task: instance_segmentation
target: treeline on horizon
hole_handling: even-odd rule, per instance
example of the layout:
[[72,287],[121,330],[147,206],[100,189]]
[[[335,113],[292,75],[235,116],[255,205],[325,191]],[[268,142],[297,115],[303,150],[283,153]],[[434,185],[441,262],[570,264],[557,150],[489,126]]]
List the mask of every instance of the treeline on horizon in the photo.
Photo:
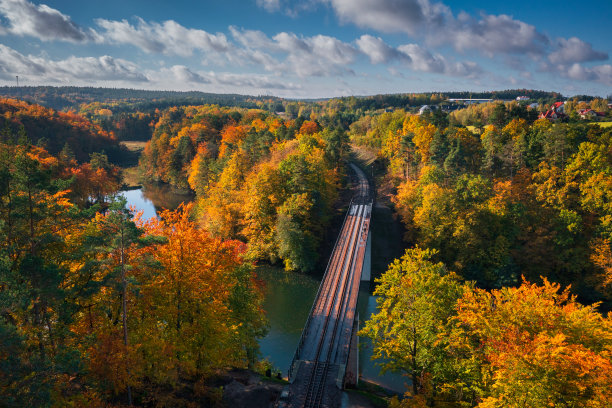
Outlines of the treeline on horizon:
[[[281,112],[288,119],[304,118],[309,120],[311,113],[320,116],[329,116],[332,111],[345,129],[353,122],[366,113],[386,109],[395,109],[416,110],[423,105],[432,105],[456,108],[462,106],[446,101],[450,98],[481,98],[501,100],[513,100],[519,96],[529,96],[529,103],[539,103],[538,111],[545,111],[548,106],[554,102],[564,99],[560,93],[524,89],[484,92],[446,92],[412,93],[330,98],[315,100],[286,99],[270,96],[253,96],[233,94],[216,94],[193,91],[189,92],[83,87],[53,87],[49,86],[27,87],[6,87],[0,87],[0,95],[9,98],[16,98],[57,110],[78,113],[101,127],[106,132],[113,133],[118,140],[145,141],[151,138],[153,125],[159,118],[159,112],[171,107],[212,104],[249,109],[261,109],[271,113]],[[573,97],[578,101],[591,101],[593,97],[585,95]]]
[[[81,104],[96,102],[103,103],[123,103],[131,108],[144,109],[166,108],[172,106],[207,103],[228,106],[255,107],[254,103],[249,101],[256,99],[255,97],[235,94],[217,94],[191,91],[140,90],[136,89],[92,87],[50,86],[31,86],[23,87],[5,86],[0,88],[0,96],[7,97],[13,97],[49,107],[58,110],[78,109]],[[274,97],[265,97],[269,99]]]
[[[0,90],[0,97],[17,98],[59,110],[78,110],[81,105],[94,102],[105,104],[113,104],[117,107],[126,111],[133,110],[151,110],[157,108],[162,109],[174,106],[213,104],[246,108],[262,108],[270,110],[296,102],[316,105],[335,100],[346,103],[350,101],[351,108],[377,110],[391,107],[403,108],[441,102],[449,98],[511,100],[519,96],[527,96],[533,101],[547,101],[566,99],[561,93],[527,89],[473,92],[469,91],[451,91],[387,94],[313,99],[285,98],[263,95],[258,96],[234,94],[220,94],[195,91],[172,91],[117,88],[33,86],[2,86]],[[589,101],[595,97],[587,95],[574,95],[580,100]]]

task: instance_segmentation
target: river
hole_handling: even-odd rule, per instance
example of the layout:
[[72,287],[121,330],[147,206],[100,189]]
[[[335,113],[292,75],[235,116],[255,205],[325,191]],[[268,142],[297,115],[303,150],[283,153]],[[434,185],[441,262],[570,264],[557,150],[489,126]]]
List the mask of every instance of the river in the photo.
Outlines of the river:
[[[259,341],[261,357],[267,359],[278,369],[286,374],[299,341],[302,329],[314,300],[320,281],[311,276],[288,272],[280,268],[269,266],[259,266],[256,270],[258,278],[265,282],[265,293],[264,308],[269,321],[269,333]],[[168,186],[146,185],[143,189],[131,190],[120,192],[127,200],[128,204],[143,212],[143,218],[147,219],[155,216],[160,209],[174,209],[183,202],[192,200],[193,196],[174,194]],[[366,339],[361,338],[359,356],[361,376],[365,379],[397,392],[402,392],[406,389],[405,385],[406,379],[400,375],[389,373],[380,376],[379,368],[371,361],[371,343]],[[376,297],[371,295],[368,286],[363,284],[359,294],[358,307],[361,328],[363,323],[376,309]]]

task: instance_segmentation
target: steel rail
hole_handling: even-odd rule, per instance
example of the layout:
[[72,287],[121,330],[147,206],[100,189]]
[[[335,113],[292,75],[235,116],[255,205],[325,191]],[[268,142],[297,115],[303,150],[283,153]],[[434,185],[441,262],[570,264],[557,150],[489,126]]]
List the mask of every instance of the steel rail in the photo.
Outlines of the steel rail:
[[[320,284],[316,294],[308,316],[297,347],[288,372],[288,377],[290,381],[293,375],[294,365],[295,361],[299,359],[304,342],[311,320],[313,313],[318,302],[319,297],[322,289],[325,283],[333,256],[328,260],[328,261],[322,282]],[[353,201],[352,198],[347,212],[343,221],[343,228],[346,221],[351,209]],[[336,240],[334,245],[332,255],[335,251],[342,234],[339,234]]]
[[[334,301],[329,312],[326,317],[323,330],[320,336],[314,363],[308,383],[304,407],[316,407],[320,406],[323,396],[323,391],[327,377],[329,363],[329,359],[333,352],[339,324],[341,311],[345,308],[347,291],[354,267],[355,255],[359,238],[365,206],[363,205],[357,205],[356,214],[352,224],[347,248],[345,248],[341,272],[336,280],[336,286],[335,295],[340,288],[339,296],[334,296]],[[330,319],[335,313],[335,318],[331,332],[331,336],[325,358],[321,362],[321,354],[325,346]],[[345,256],[348,250],[348,258]]]

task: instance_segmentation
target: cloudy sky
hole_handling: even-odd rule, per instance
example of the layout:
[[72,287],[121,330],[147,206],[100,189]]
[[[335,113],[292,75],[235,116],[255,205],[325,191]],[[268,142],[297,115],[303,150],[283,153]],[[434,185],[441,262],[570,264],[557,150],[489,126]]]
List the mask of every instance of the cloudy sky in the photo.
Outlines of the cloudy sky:
[[18,74],[20,85],[76,85],[181,90],[293,97],[322,97],[387,93],[460,90],[470,91],[527,88],[558,91],[568,96],[582,93],[605,96],[612,94],[612,31],[610,24],[612,0],[584,3],[573,1],[411,0],[224,0],[215,1],[115,0],[91,1],[56,0],[0,0],[0,85],[14,85]]

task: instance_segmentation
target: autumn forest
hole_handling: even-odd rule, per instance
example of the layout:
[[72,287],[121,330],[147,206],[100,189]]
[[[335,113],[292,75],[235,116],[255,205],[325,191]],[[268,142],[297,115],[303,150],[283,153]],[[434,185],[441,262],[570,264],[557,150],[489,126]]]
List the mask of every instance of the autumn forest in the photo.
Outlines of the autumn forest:
[[[277,98],[189,94],[140,93],[136,91],[43,87],[20,90],[21,94],[0,102],[0,407],[224,406],[223,388],[215,384],[215,376],[232,368],[263,369],[257,341],[268,332],[268,322],[262,307],[266,289],[256,270],[261,265],[277,265],[294,274],[321,275],[327,261],[325,254],[351,194],[350,162],[360,165],[370,177],[378,205],[390,207],[403,233],[403,257],[390,261],[387,270],[374,271],[378,308],[359,333],[372,341],[373,354],[384,370],[406,375],[406,394],[384,397],[383,407],[608,407],[612,402],[612,130],[608,100],[583,96],[563,98],[561,94],[522,90],[479,95],[494,101],[470,106],[448,102],[452,94],[407,94],[300,101]],[[146,220],[121,197],[127,167],[143,182],[161,183],[195,195],[194,201]],[[557,120],[540,117],[557,101],[565,101],[565,115]],[[126,141],[146,142],[141,153],[126,148]],[[588,109],[602,114],[599,122],[580,116]],[[517,95],[529,95],[529,102],[514,100]]]

